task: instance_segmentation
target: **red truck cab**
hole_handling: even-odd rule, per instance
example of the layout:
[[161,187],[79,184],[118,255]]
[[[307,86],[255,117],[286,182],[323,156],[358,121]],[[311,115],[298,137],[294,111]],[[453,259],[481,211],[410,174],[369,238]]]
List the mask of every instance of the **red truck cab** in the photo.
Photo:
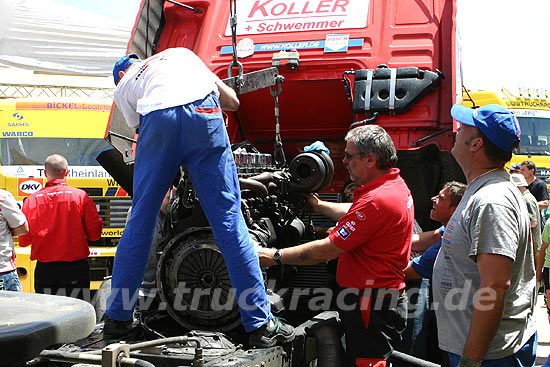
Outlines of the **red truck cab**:
[[[339,192],[348,176],[342,163],[345,135],[352,123],[366,120],[384,127],[393,138],[399,157],[398,167],[414,195],[417,221],[425,228],[435,226],[429,219],[430,199],[446,181],[463,178],[461,171],[449,152],[454,140],[450,108],[461,96],[456,41],[456,1],[429,0],[239,0],[235,2],[214,0],[185,1],[185,7],[168,1],[151,0],[142,2],[128,50],[144,57],[171,47],[185,47],[192,50],[222,79],[239,74],[239,68],[229,66],[233,61],[231,9],[235,10],[237,18],[235,39],[243,74],[249,73],[275,66],[284,78],[278,98],[280,133],[286,155],[293,157],[312,141],[321,140],[329,147],[335,166],[335,177],[326,192]],[[247,140],[263,152],[272,153],[275,140],[275,101],[268,87],[238,96],[241,102],[238,112],[229,114],[228,132],[233,143]],[[366,90],[370,91],[371,98],[365,103]],[[111,121],[111,128],[125,123]],[[438,78],[425,86],[426,78]],[[409,98],[405,107],[398,105]],[[371,81],[368,70],[372,70]]]

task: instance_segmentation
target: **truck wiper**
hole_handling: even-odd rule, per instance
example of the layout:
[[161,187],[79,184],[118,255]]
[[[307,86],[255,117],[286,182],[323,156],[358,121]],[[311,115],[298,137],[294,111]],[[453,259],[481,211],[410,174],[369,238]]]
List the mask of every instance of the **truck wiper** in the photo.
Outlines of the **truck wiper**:
[[201,13],[204,11],[201,9],[197,9],[187,5],[177,2],[173,0],[164,0],[177,5],[178,5],[190,10],[191,10],[197,13]]
[[450,127],[429,135],[422,138],[417,141],[411,143],[411,146],[415,147],[419,145],[421,143],[432,138],[442,134],[451,130],[453,129]]

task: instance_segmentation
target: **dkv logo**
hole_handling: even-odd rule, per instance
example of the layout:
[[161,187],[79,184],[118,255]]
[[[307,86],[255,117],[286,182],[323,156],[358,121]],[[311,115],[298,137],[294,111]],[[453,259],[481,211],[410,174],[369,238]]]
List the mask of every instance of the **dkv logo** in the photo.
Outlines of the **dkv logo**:
[[44,184],[44,178],[18,178],[18,196],[29,196],[33,193],[43,188]]

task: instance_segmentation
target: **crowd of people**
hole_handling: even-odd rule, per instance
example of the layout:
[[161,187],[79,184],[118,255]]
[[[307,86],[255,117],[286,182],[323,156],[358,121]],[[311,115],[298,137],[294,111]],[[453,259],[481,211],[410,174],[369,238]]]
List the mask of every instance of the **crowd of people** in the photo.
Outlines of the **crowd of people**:
[[[505,168],[519,142],[519,124],[513,114],[501,106],[490,105],[474,110],[456,104],[450,112],[460,124],[452,154],[464,172],[467,185],[451,181],[434,199],[433,219],[439,220],[446,226],[413,237],[413,203],[406,185],[399,177],[392,141],[383,129],[377,126],[358,127],[348,133],[343,161],[353,180],[359,185],[352,204],[322,202],[312,195],[308,199],[311,209],[339,222],[327,238],[284,249],[259,249],[260,262],[265,266],[280,264],[313,264],[338,257],[337,281],[344,293],[353,295],[345,305],[356,305],[352,310],[339,310],[344,323],[347,366],[383,366],[393,350],[399,346],[405,330],[407,309],[404,280],[422,277],[431,278],[439,348],[445,352],[447,358],[439,363],[454,366],[533,366],[536,358],[537,335],[533,317],[537,288],[535,284],[536,231],[540,215],[538,210],[530,216],[525,200],[528,178],[518,183],[512,180]],[[413,241],[418,249],[426,243],[435,243],[423,256],[407,263]]]
[[[144,60],[132,54],[120,58],[114,67],[115,101],[130,127],[139,129],[139,143],[136,150],[132,210],[116,254],[104,329],[105,338],[116,338],[132,331],[135,303],[125,302],[123,289],[132,295],[142,285],[159,212],[180,166],[184,163],[224,258],[239,305],[244,329],[250,333],[250,347],[266,347],[293,341],[294,328],[273,315],[266,294],[261,268],[283,264],[310,265],[337,259],[336,279],[345,307],[337,305],[343,323],[347,366],[384,366],[395,348],[426,358],[425,352],[416,352],[412,345],[422,338],[438,341],[436,362],[455,367],[492,366],[535,366],[537,337],[533,314],[539,281],[544,283],[550,319],[550,225],[544,225],[549,198],[546,184],[535,176],[536,166],[530,161],[505,168],[519,142],[519,123],[512,113],[503,107],[492,104],[475,109],[454,105],[450,113],[460,124],[451,153],[463,171],[466,183],[446,182],[432,200],[431,219],[442,224],[440,228],[414,234],[414,200],[397,166],[397,153],[391,136],[378,125],[359,126],[346,133],[343,162],[351,180],[343,187],[340,203],[324,201],[313,195],[306,195],[307,207],[336,223],[320,239],[282,249],[253,247],[241,210],[240,188],[221,109],[233,111],[240,105],[235,92],[219,80],[193,52],[182,48],[168,49]],[[26,199],[20,211],[10,193],[0,190],[0,289],[19,291],[12,236],[19,236],[19,246],[31,246],[31,259],[36,260],[35,291],[83,298],[89,289],[88,242],[101,238],[102,223],[94,204],[85,192],[67,185],[68,163],[64,157],[54,154],[45,159],[46,186]],[[415,279],[429,279],[430,306],[407,317],[409,282]],[[425,319],[434,319],[432,332],[421,334]],[[411,259],[411,250],[423,250],[423,255]],[[416,329],[407,334],[407,322]]]

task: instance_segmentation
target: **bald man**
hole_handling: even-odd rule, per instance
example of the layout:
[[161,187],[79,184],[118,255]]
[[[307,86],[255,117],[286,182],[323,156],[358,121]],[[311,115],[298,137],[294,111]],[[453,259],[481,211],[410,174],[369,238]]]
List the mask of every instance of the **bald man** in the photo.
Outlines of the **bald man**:
[[29,226],[29,233],[19,237],[19,244],[23,247],[31,245],[31,260],[37,260],[34,281],[35,292],[39,293],[63,295],[83,299],[89,295],[89,268],[86,260],[89,255],[88,241],[95,241],[100,239],[103,224],[94,203],[83,190],[68,186],[65,180],[69,172],[67,160],[61,155],[55,154],[47,157],[45,161],[45,171],[47,182],[44,188],[34,193],[24,201],[22,211],[26,215]]

